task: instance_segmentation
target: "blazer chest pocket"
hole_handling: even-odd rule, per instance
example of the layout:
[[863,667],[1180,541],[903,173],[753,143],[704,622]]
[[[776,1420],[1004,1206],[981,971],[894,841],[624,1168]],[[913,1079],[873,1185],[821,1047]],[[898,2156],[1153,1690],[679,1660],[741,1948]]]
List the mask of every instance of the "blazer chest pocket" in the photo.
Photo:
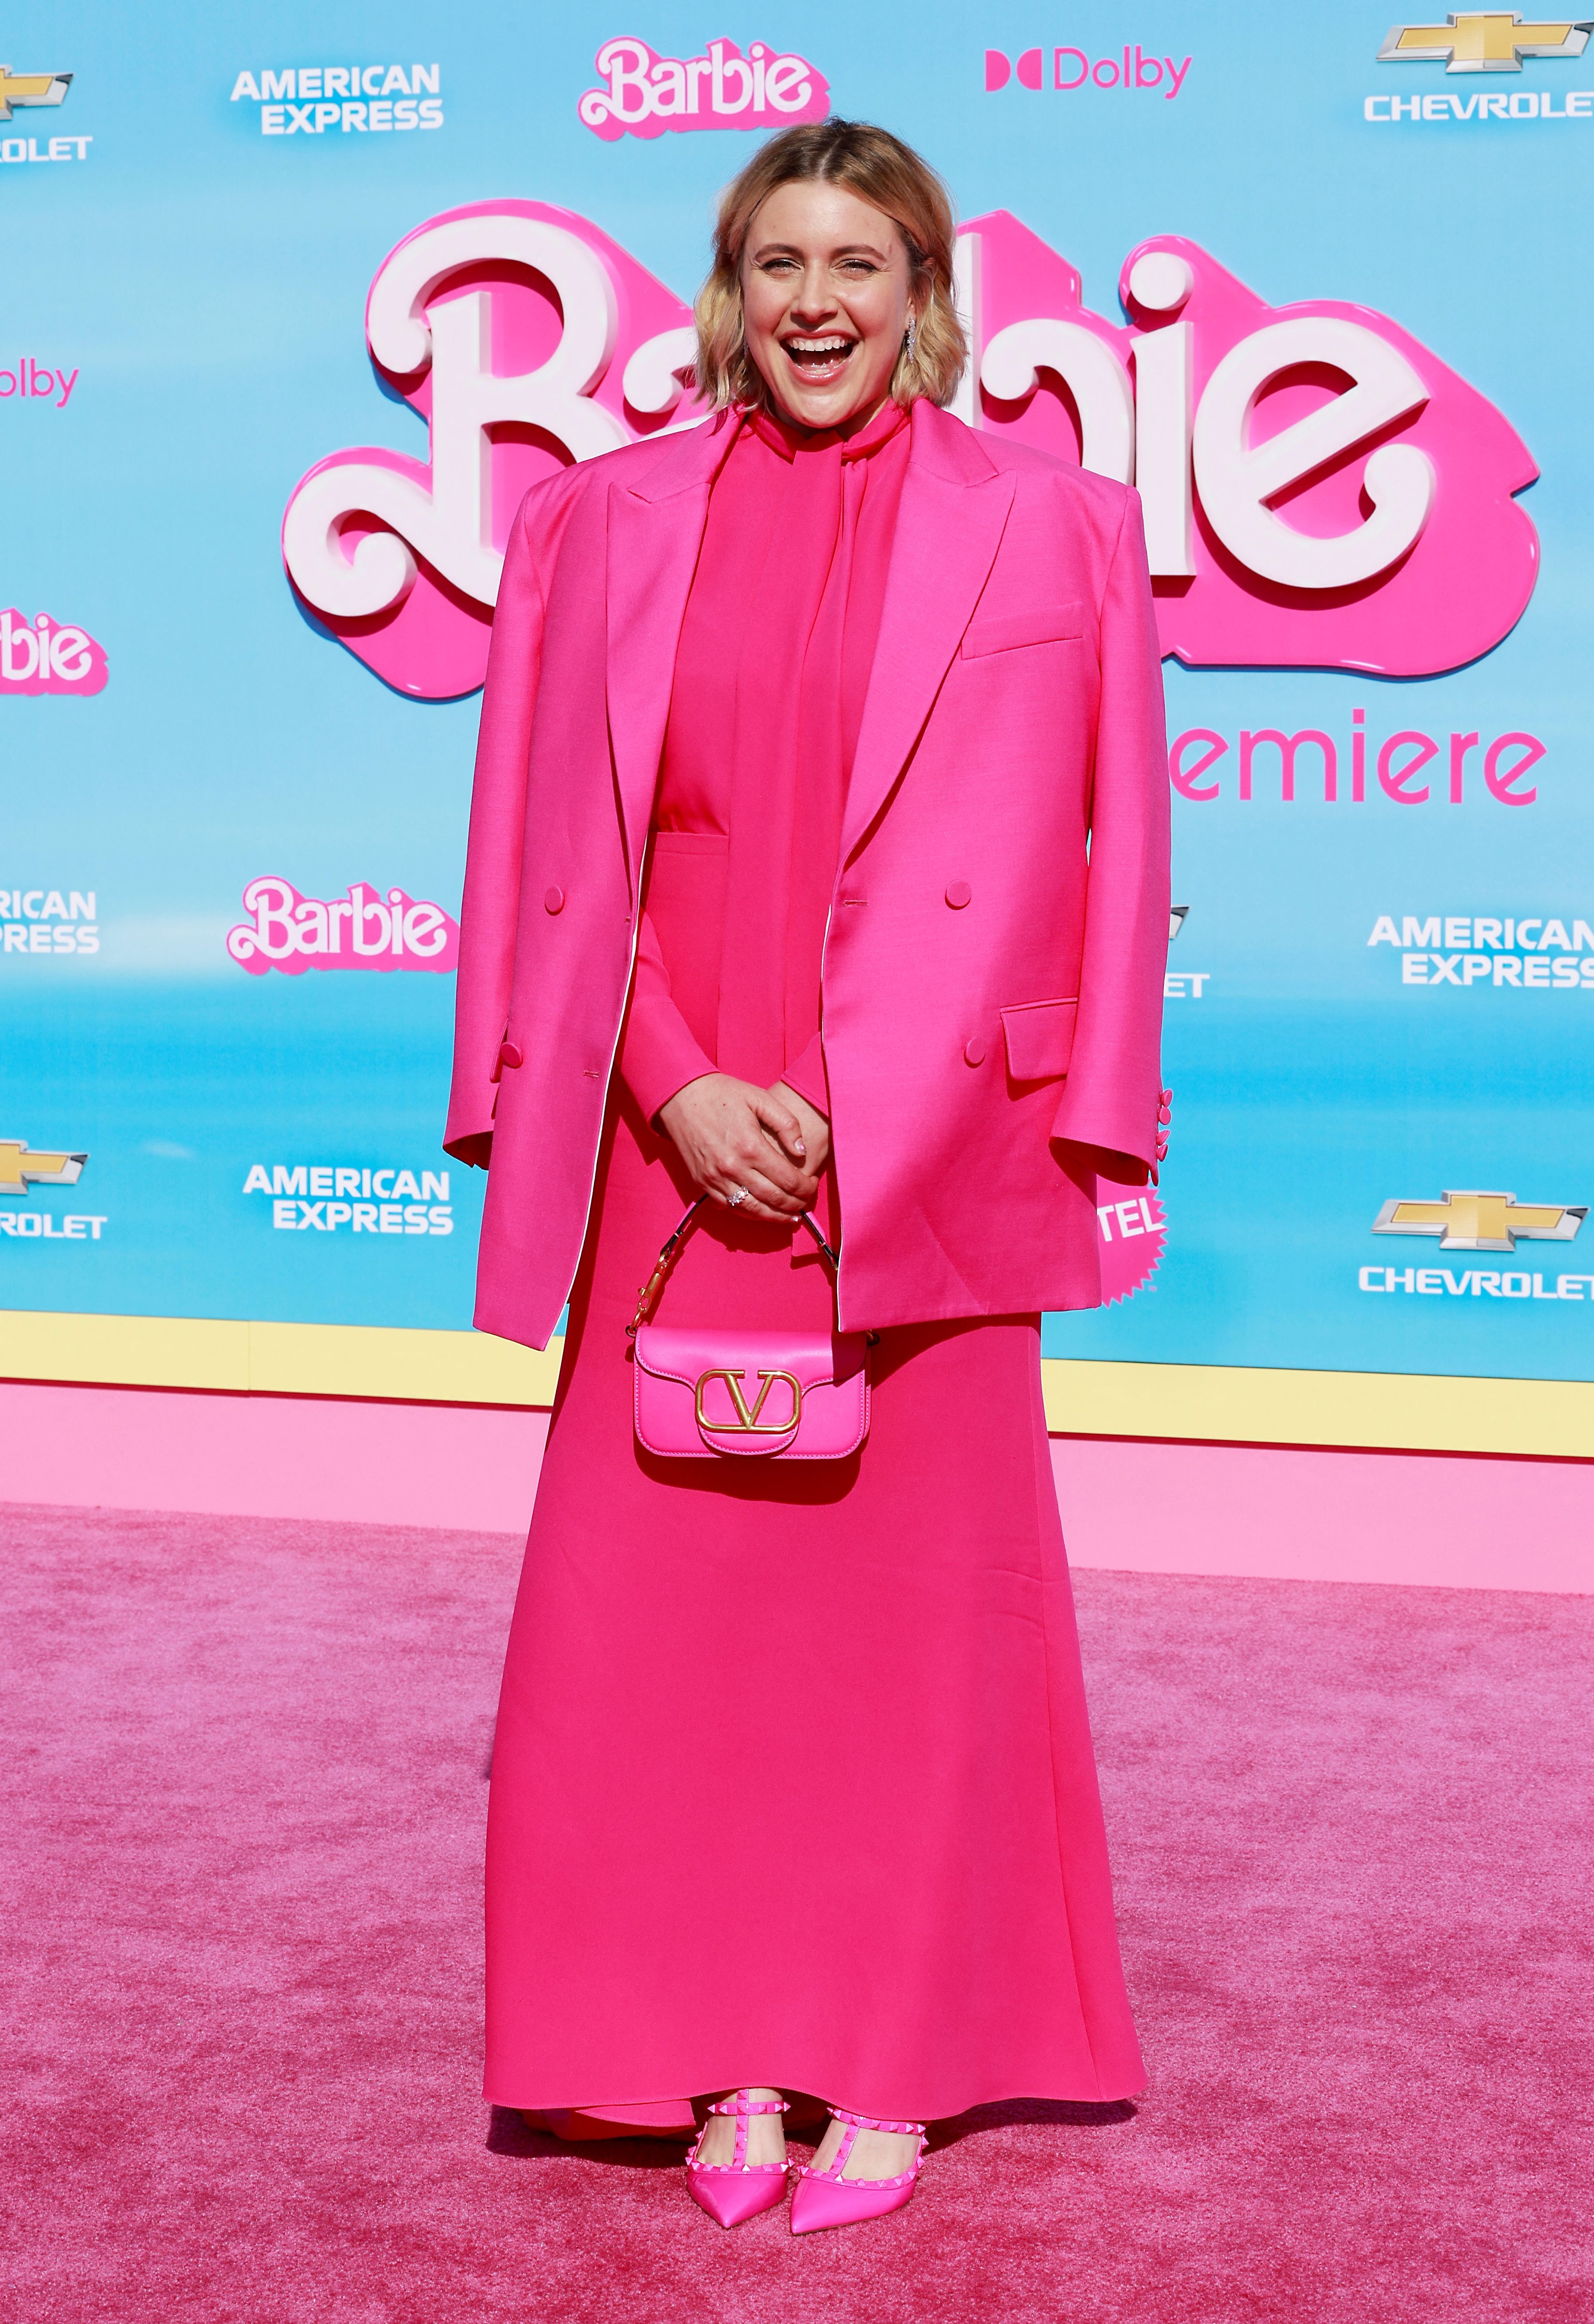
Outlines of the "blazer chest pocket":
[[1009,1075],[1015,1083],[1033,1083],[1065,1077],[1069,1067],[1077,1013],[1077,999],[1065,999],[1002,1008],[1000,1014],[1005,1038]]
[[1033,608],[1006,615],[973,620],[964,633],[960,652],[963,658],[972,659],[1028,646],[1080,640],[1084,634],[1083,607],[1078,601]]

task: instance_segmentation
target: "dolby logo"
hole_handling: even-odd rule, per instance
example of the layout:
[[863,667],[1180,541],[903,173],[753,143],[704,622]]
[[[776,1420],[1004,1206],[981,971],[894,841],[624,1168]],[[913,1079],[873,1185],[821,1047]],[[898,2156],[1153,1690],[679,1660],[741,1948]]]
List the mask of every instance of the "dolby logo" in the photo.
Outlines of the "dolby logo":
[[1178,97],[1193,59],[1188,54],[1181,60],[1147,50],[1138,42],[1093,57],[1083,49],[1071,46],[1032,47],[1011,58],[1003,51],[989,49],[984,52],[984,88],[992,94],[1014,83],[1018,88],[1036,92],[1148,94],[1170,100]]
[[0,401],[43,401],[47,408],[64,411],[80,374],[77,365],[69,372],[63,367],[50,368],[38,364],[32,357],[23,355],[9,367],[0,368]]

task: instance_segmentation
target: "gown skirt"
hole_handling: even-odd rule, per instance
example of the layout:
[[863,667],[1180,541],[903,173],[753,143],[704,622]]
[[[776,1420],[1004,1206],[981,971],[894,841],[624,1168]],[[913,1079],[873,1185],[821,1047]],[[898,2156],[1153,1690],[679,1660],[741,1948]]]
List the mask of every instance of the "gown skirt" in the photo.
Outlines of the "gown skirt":
[[[486,2098],[510,2107],[646,2118],[664,2103],[751,2082],[797,2090],[874,2116],[926,2120],[1011,2097],[1110,2101],[1138,2091],[1145,2080],[1121,1974],[1093,1753],[1042,1401],[1037,1314],[887,1330],[873,1351],[871,1430],[857,1455],[835,1463],[655,1458],[635,1441],[627,1323],[656,1257],[694,1193],[672,1147],[649,1126],[616,1074],[507,1655],[494,1748],[488,1831]],[[663,1323],[824,1329],[834,1323],[830,1272],[809,1239],[714,1208],[679,1259],[659,1307]],[[720,935],[700,852],[659,835],[648,899],[683,1013],[712,1056]]]

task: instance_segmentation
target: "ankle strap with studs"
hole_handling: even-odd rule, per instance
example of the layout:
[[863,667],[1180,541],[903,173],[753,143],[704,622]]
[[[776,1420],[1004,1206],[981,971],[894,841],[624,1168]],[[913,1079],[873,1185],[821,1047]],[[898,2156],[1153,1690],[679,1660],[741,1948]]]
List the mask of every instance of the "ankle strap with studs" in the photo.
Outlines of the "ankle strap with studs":
[[728,2099],[706,2104],[705,2115],[733,2117],[735,2124],[733,2157],[731,2164],[706,2165],[698,2159],[707,2127],[706,2122],[694,2144],[687,2161],[688,2172],[745,2172],[760,2173],[787,2171],[787,2163],[749,2165],[746,2159],[750,2116],[786,2114],[790,2108],[786,2100],[753,2100],[746,2090],[738,2089]]

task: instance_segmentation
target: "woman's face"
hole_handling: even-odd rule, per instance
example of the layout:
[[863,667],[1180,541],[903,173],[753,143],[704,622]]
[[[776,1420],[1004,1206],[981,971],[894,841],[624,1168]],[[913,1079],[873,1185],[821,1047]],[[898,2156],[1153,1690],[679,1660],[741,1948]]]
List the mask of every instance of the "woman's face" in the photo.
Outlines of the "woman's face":
[[896,223],[848,189],[820,180],[780,184],[759,207],[748,235],[742,272],[747,346],[778,409],[806,429],[829,429],[873,412],[885,401],[912,309],[909,257]]

